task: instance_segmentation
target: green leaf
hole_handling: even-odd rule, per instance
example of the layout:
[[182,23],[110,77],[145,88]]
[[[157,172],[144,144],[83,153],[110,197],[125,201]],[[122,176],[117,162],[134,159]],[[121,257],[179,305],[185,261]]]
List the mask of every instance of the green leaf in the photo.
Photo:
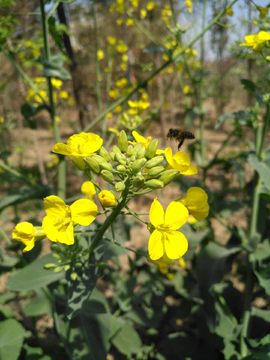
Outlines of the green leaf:
[[261,245],[259,248],[258,246],[256,250],[253,254],[253,262],[254,272],[256,276],[258,279],[260,286],[263,287],[267,295],[270,295],[270,262],[269,258],[270,248],[270,243],[268,239],[266,239]]
[[257,155],[255,153],[251,153],[248,157],[248,161],[251,166],[258,172],[267,190],[270,191],[270,180],[269,182],[270,176],[270,168],[258,159]]
[[57,55],[51,57],[50,61],[44,60],[43,59],[42,63],[44,67],[43,71],[43,75],[46,77],[52,77],[57,78],[63,81],[67,81],[71,80],[71,77],[69,73],[63,66],[63,61],[61,57]]
[[142,345],[141,339],[136,331],[132,326],[132,325],[127,322],[126,322],[121,329],[112,339],[112,344],[117,348],[119,352],[127,356],[131,356],[132,354],[136,354],[140,349]]
[[24,308],[23,311],[26,316],[40,316],[46,314],[51,314],[52,312],[51,306],[51,302],[47,295],[43,289],[38,289],[35,291],[36,295],[35,299],[31,300]]
[[17,360],[19,356],[23,342],[25,331],[24,327],[20,323],[13,319],[8,319],[0,323],[0,335],[1,333],[0,342],[0,359],[7,360]]
[[261,240],[262,235],[258,233],[254,233],[250,239],[249,239],[248,243],[244,244],[243,247],[246,250],[250,253],[252,253],[256,251],[257,247]]
[[21,270],[20,270],[10,277],[6,285],[8,289],[15,291],[23,291],[39,289],[42,287],[54,282],[64,277],[64,272],[56,273],[49,270],[45,270],[43,267],[45,264],[52,263],[58,264],[57,260],[51,255],[53,254],[48,254],[41,258],[36,260],[32,263],[28,265]]
[[263,99],[262,95],[258,93],[258,92],[255,85],[252,81],[245,79],[241,79],[240,82],[244,85],[244,89],[245,89],[253,95],[260,104],[267,104]]

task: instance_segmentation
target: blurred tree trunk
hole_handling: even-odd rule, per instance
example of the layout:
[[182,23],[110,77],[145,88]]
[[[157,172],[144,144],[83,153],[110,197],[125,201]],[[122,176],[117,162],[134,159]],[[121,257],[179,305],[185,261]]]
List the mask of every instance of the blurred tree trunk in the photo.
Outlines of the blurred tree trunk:
[[[64,45],[66,49],[68,56],[71,61],[70,68],[70,70],[72,77],[73,90],[77,108],[79,109],[79,118],[81,129],[85,128],[87,124],[86,118],[84,114],[83,108],[84,108],[82,103],[80,94],[81,88],[80,80],[79,80],[78,76],[78,72],[76,71],[77,67],[73,50],[71,44],[70,37],[65,33],[63,33],[62,37]],[[57,12],[60,23],[61,23],[65,24],[68,28],[68,24],[65,12],[64,3],[60,2],[57,8]]]

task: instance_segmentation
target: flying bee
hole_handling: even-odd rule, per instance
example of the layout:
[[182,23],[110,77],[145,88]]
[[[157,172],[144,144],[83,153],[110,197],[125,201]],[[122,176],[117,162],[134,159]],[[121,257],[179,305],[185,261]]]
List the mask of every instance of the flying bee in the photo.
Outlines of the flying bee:
[[186,131],[183,129],[171,129],[173,128],[169,129],[168,133],[166,137],[171,140],[173,139],[177,141],[179,141],[178,149],[179,151],[181,147],[184,142],[185,139],[195,139],[195,138],[194,134],[188,131]]

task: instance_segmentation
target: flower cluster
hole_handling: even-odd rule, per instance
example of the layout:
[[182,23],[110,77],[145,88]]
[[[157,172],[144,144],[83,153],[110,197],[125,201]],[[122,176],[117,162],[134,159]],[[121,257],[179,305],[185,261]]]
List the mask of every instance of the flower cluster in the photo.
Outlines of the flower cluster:
[[257,34],[259,35],[247,35],[245,38],[246,43],[240,44],[240,46],[243,46],[252,47],[253,50],[257,52],[261,52],[264,48],[268,46],[268,42],[270,39],[270,34],[264,31],[261,31]]

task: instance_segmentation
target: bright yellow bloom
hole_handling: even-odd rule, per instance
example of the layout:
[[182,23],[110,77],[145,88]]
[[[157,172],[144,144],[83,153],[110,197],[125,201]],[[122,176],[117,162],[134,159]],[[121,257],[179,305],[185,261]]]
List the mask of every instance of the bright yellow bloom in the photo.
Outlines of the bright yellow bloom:
[[184,94],[188,94],[190,91],[190,86],[189,85],[185,85],[183,88],[183,90]]
[[161,14],[163,16],[168,17],[172,16],[172,13],[169,6],[167,5],[162,9]]
[[118,42],[120,43],[116,46],[116,50],[121,53],[125,53],[128,49],[128,46],[122,42]]
[[123,20],[119,19],[117,20],[116,21],[117,25],[119,25],[119,26],[123,24]]
[[258,21],[257,20],[253,20],[253,24],[256,26],[258,23]]
[[110,90],[109,92],[109,96],[113,98],[114,100],[118,98],[119,97],[119,93],[118,89],[113,89],[115,90]]
[[114,111],[117,113],[121,113],[122,110],[122,106],[119,105],[115,107]]
[[134,24],[134,23],[133,19],[129,19],[126,21],[126,25],[129,26],[133,26]]
[[129,55],[126,54],[122,55],[122,60],[123,62],[127,62],[128,60],[128,56]]
[[147,13],[148,12],[144,9],[143,9],[141,10],[140,11],[140,15],[141,19],[144,19],[146,17]]
[[109,43],[109,44],[114,45],[116,44],[116,38],[114,37],[108,36],[107,39]]
[[31,250],[34,246],[36,241],[44,239],[46,236],[44,232],[42,231],[41,226],[38,226],[34,227],[31,223],[27,222],[22,222],[18,224],[17,224],[15,228],[12,233],[13,238],[18,241],[21,241],[26,246],[23,250],[23,252],[26,252]]
[[257,9],[260,13],[259,17],[260,19],[264,19],[268,13],[269,12],[269,8],[268,7],[264,7],[258,6],[256,7]]
[[4,123],[4,117],[2,116],[0,116],[0,123]]
[[45,82],[48,80],[44,77],[35,77],[34,81],[36,82],[34,83],[40,83]]
[[151,224],[156,228],[150,236],[148,247],[149,251],[149,255],[152,260],[158,260],[166,253],[169,259],[177,259],[183,256],[186,252],[188,248],[188,244],[187,240],[183,234],[176,230],[185,224],[189,216],[188,211],[183,204],[176,202],[171,202],[167,208],[166,212],[165,214],[162,206],[156,198],[151,205],[149,216]]
[[45,209],[47,216],[44,217],[42,224],[42,228],[47,237],[52,241],[64,243],[68,245],[74,244],[74,239],[73,228],[74,222],[84,226],[87,226],[94,221],[97,215],[97,208],[96,204],[92,201],[88,199],[81,199],[76,201],[70,206],[66,205],[64,201],[60,198],[56,196],[52,195],[45,198],[44,203]]
[[232,17],[234,13],[232,7],[230,7],[230,8],[226,10],[225,15]]
[[114,206],[117,202],[115,195],[110,191],[104,190],[102,190],[98,195],[99,200],[101,204],[105,207],[109,207]]
[[127,64],[125,63],[121,63],[120,66],[123,71],[127,71]]
[[96,192],[94,184],[90,181],[87,181],[83,183],[81,187],[81,192],[85,195],[86,199],[88,199],[93,200],[94,196],[95,196]]
[[176,170],[180,173],[184,175],[192,175],[197,173],[198,171],[196,167],[191,165],[190,164],[190,159],[187,153],[183,152],[178,152],[173,155],[172,154],[172,149],[169,147],[165,149],[165,154],[167,161],[171,168],[175,169]]
[[64,90],[62,90],[61,92],[60,90],[59,96],[60,98],[67,99],[68,97],[68,92]]
[[98,51],[97,49],[97,58],[98,60],[102,60],[104,57],[104,51],[99,49]]
[[[169,24],[170,22],[170,21],[169,17],[162,17],[162,18],[165,23],[165,24]],[[171,275],[175,275],[173,274],[168,274],[168,276]]]
[[52,78],[51,81],[52,85],[58,89],[60,89],[62,85],[62,81],[61,80]]
[[128,80],[127,79],[123,77],[123,78],[120,79],[116,81],[116,86],[119,87],[123,87],[127,85],[128,84]]
[[185,1],[188,11],[188,13],[192,14],[191,13],[193,12],[193,8],[192,1],[188,0],[186,1]]
[[58,143],[53,146],[52,152],[60,154],[69,156],[72,161],[76,167],[80,170],[84,170],[86,166],[83,158],[88,157],[92,155],[101,148],[103,141],[98,135],[91,133],[86,133],[82,133],[73,135],[68,139],[67,144]]
[[[133,142],[129,141],[130,144],[135,145],[138,143],[139,143],[146,148],[147,148],[150,143],[151,143],[152,139],[152,137],[149,137],[145,138],[137,133],[136,131],[133,131],[132,134],[135,139],[135,141]],[[157,155],[164,153],[164,151],[162,150],[157,150],[156,152],[156,156]]]
[[154,1],[149,1],[146,6],[146,7],[148,11],[152,11],[155,7],[156,6]]
[[167,257],[166,252],[160,259],[156,260],[156,264],[158,265],[159,270],[162,274],[166,274],[168,273],[168,269],[171,265],[172,264],[172,260]]
[[270,34],[266,32],[262,31],[261,31],[257,34],[259,35],[247,35],[245,38],[246,43],[240,44],[240,46],[245,46],[252,47],[254,51],[259,52],[264,48],[266,44],[265,43],[270,40]]
[[106,115],[106,119],[112,118],[113,115],[112,112],[108,112]]
[[209,212],[208,196],[204,190],[198,187],[192,187],[187,191],[187,195],[179,200],[180,202],[186,206],[189,211],[190,214],[197,220],[202,220],[204,219],[208,216]]

